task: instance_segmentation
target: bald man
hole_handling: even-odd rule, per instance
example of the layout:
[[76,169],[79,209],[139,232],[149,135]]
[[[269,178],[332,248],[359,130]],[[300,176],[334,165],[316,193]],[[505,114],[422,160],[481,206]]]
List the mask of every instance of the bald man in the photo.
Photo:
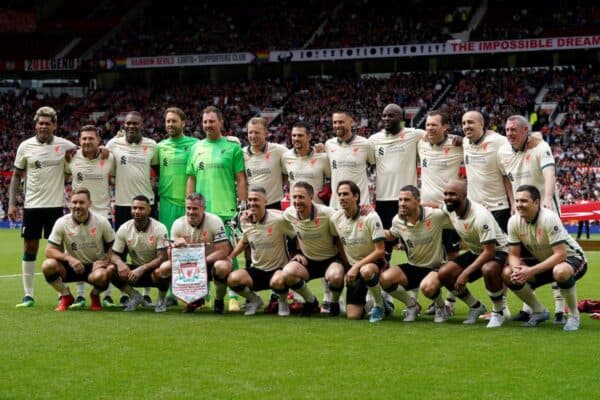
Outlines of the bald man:
[[485,306],[471,294],[467,287],[467,283],[475,281],[483,276],[486,288],[493,305],[492,316],[487,326],[489,328],[496,328],[501,326],[507,318],[504,308],[503,297],[503,283],[501,275],[507,256],[507,238],[490,212],[482,205],[472,201],[467,196],[467,186],[464,180],[451,180],[444,189],[444,205],[443,209],[449,217],[455,230],[467,247],[468,251],[461,254],[441,267],[438,276],[443,285],[469,306],[469,315],[463,324],[475,324],[479,316],[487,311]]
[[[376,171],[376,211],[380,216],[385,229],[391,228],[392,221],[398,210],[398,196],[402,187],[409,185],[417,186],[417,143],[425,136],[425,131],[419,129],[405,128],[402,125],[404,113],[401,107],[396,104],[389,104],[383,109],[382,116],[383,129],[373,135],[368,139],[375,163]],[[390,260],[394,242],[386,242],[386,260]]]

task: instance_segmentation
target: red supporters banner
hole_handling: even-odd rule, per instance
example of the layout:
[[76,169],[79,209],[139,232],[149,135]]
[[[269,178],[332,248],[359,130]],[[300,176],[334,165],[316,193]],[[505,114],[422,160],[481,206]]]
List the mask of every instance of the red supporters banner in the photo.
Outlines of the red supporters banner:
[[586,203],[582,203],[562,205],[561,208],[561,218],[563,221],[586,220],[600,220],[600,202],[588,202]]
[[4,9],[0,9],[0,32],[34,32],[36,29],[36,16],[34,12],[27,12]]

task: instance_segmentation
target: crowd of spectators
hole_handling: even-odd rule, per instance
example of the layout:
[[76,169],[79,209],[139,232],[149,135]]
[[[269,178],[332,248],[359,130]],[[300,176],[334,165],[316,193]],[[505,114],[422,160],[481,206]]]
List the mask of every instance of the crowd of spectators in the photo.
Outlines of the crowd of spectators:
[[525,2],[517,0],[488,1],[489,7],[482,21],[471,34],[471,40],[498,40],[581,35],[597,34],[600,24],[600,8],[597,3],[584,0],[573,0],[569,1],[557,0],[534,0]]
[[[0,201],[6,211],[8,185],[17,145],[33,133],[32,115],[39,106],[50,105],[59,111],[58,135],[76,141],[80,126],[92,122],[98,126],[105,142],[116,134],[126,111],[139,110],[144,117],[146,135],[158,141],[164,138],[163,111],[169,105],[179,105],[188,115],[186,134],[202,138],[201,112],[207,105],[216,105],[224,111],[227,134],[237,136],[245,143],[245,122],[266,108],[281,109],[282,113],[270,125],[269,141],[288,144],[292,124],[297,120],[305,120],[312,125],[314,142],[323,142],[332,136],[331,115],[334,110],[346,110],[355,116],[357,133],[366,137],[381,129],[380,114],[385,105],[393,102],[405,107],[419,107],[423,110],[429,110],[445,88],[451,87],[437,107],[450,115],[452,133],[460,133],[461,115],[467,110],[478,109],[486,116],[486,127],[501,132],[505,118],[512,114],[530,115],[534,110],[535,97],[543,85],[549,89],[544,100],[558,103],[556,112],[539,127],[552,148],[556,157],[560,191],[563,201],[572,202],[587,193],[591,199],[599,199],[600,183],[595,179],[600,170],[600,78],[597,71],[568,69],[561,72],[548,70],[528,71],[491,71],[439,74],[415,73],[358,79],[344,78],[315,78],[284,81],[274,80],[234,82],[223,85],[199,84],[189,85],[156,84],[149,88],[130,86],[115,90],[97,90],[82,98],[65,95],[56,98],[43,95],[31,89],[16,89],[0,95],[0,166],[1,178]],[[564,112],[562,123],[554,124],[555,116]],[[98,118],[91,122],[92,114]]]

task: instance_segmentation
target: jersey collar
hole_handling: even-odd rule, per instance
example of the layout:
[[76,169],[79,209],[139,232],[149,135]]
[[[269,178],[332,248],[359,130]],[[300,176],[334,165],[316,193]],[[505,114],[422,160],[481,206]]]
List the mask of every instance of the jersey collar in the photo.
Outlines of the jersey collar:
[[533,219],[529,222],[525,221],[530,225],[534,225],[536,224],[538,219],[541,212],[541,206],[536,213]]
[[529,138],[529,134],[528,136],[527,134],[526,139],[521,149],[517,149],[511,146],[512,149],[514,153],[520,152],[524,152],[526,149],[528,142]]
[[201,229],[205,220],[206,214],[205,212],[202,216],[201,220],[198,225],[194,225],[190,224],[191,227],[195,229]]
[[80,225],[88,225],[89,221],[90,223],[91,215],[91,214],[88,210],[88,215],[86,219],[82,222],[80,222],[75,219],[73,214],[71,214],[72,218],[72,220],[75,224]]
[[309,151],[308,152],[305,156],[301,156],[295,148],[293,150],[294,154],[299,157],[309,157],[313,155],[314,151],[313,147],[309,147]]
[[45,144],[49,145],[53,144],[54,140],[54,135],[51,135],[50,140],[49,138],[48,142],[43,142],[40,140],[38,135],[36,134],[35,136],[38,143],[41,144]]
[[139,231],[135,225],[135,220],[134,223],[134,227],[138,233],[145,232],[147,232],[149,230],[151,223],[151,218],[149,218],[146,226],[144,227],[140,230]]
[[444,134],[444,136],[442,140],[440,142],[436,143],[430,142],[430,146],[433,147],[434,145],[436,146],[440,146],[447,141],[448,137],[448,134]]
[[[268,146],[268,142],[265,142],[264,146],[260,149],[260,153],[262,154],[266,153]],[[249,155],[255,155],[258,153],[253,153],[251,147],[253,146],[249,145],[247,150]]]
[[486,134],[485,130],[480,137],[480,138],[470,144],[474,145],[478,145],[482,142],[486,135]]
[[354,134],[353,133],[349,139],[345,141],[340,139],[341,138],[336,138],[339,144],[345,143],[346,144],[350,144],[354,139],[356,135]]
[[457,215],[460,220],[464,219],[469,212],[471,207],[471,202],[467,197],[466,201],[465,208],[464,212],[460,215],[459,216],[457,212]]
[[[316,208],[314,203],[311,203],[311,211],[309,217],[309,218],[311,221],[315,219],[316,212]],[[303,219],[301,215],[297,211],[297,217],[300,221],[301,220]]]
[[[417,223],[422,222],[424,219],[424,210],[423,206],[419,206],[419,214],[418,216]],[[405,226],[414,226],[417,224],[414,224],[414,225],[409,222],[408,219],[403,219],[402,221]]]

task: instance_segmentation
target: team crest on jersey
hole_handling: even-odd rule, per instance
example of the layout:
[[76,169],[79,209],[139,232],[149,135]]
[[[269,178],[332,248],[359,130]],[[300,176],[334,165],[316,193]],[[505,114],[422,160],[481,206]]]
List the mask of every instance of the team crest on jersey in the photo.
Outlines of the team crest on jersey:
[[208,232],[204,231],[202,233],[202,238],[205,242],[207,239],[207,233]]
[[57,144],[54,148],[54,152],[58,154],[60,150],[60,146],[58,145]]
[[445,147],[444,149],[444,153],[447,157],[449,155],[450,149],[449,147]]
[[105,160],[101,159],[99,163],[100,168],[103,168],[105,164]]
[[405,138],[405,134],[403,131],[402,134],[401,132],[399,136],[400,138],[400,139],[404,140]]
[[266,152],[265,155],[265,160],[269,160],[271,156],[271,153],[270,152]]
[[154,242],[154,236],[152,235],[150,236],[149,236],[148,240],[150,244]]
[[352,151],[354,155],[358,154],[359,150],[359,147],[353,147],[353,150]]
[[538,227],[537,232],[538,237],[541,237],[542,235],[542,230],[543,229],[539,228]]
[[273,230],[273,228],[272,227],[268,227],[267,230],[267,235],[272,236]]
[[364,221],[363,223],[362,221],[358,223],[358,231],[363,231],[364,225]]
[[143,152],[146,153],[148,149],[148,147],[149,146],[145,145],[143,147]]
[[530,161],[531,155],[532,154],[528,153],[525,155],[525,160],[526,162]]
[[483,143],[482,147],[484,151],[486,151],[488,146],[488,143]]
[[95,237],[97,232],[97,228],[95,227],[94,227],[90,229],[90,233],[92,237]]
[[312,158],[311,158],[309,162],[310,165],[314,167],[317,161],[316,159]]
[[425,220],[425,227],[427,231],[431,231],[432,226],[432,222],[431,220],[427,220],[426,222]]
[[314,222],[317,227],[320,226],[320,219],[317,215],[314,220]]
[[469,230],[469,224],[467,223],[463,223],[464,230],[467,231]]

